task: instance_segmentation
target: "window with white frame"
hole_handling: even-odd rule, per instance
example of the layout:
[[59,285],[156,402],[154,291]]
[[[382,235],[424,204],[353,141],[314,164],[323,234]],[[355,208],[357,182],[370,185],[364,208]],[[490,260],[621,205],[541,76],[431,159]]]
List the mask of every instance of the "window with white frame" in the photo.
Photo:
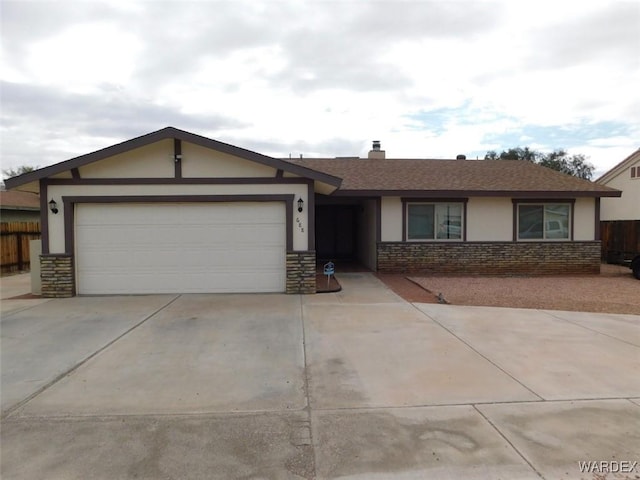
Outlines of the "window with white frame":
[[529,203],[525,204],[518,204],[517,209],[517,224],[518,240],[568,240],[570,237],[570,225],[571,205],[566,203],[553,204],[547,203],[536,204]]
[[413,202],[407,204],[407,240],[461,240],[463,233],[463,203],[424,203]]

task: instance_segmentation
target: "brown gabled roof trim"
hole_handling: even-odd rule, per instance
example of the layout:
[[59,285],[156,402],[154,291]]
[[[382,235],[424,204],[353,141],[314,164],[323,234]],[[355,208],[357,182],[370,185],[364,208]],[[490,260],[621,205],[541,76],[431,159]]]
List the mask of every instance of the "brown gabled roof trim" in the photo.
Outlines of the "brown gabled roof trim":
[[49,245],[49,233],[48,210],[48,186],[44,179],[39,180],[40,196],[40,211],[41,233],[42,254],[50,254]]
[[580,197],[621,197],[622,191],[520,191],[516,190],[512,191],[498,190],[493,191],[489,190],[445,190],[441,191],[431,190],[336,190],[331,196],[339,197],[343,196],[347,197],[398,196],[412,197],[427,196],[431,198],[454,198],[477,197],[500,197],[523,198],[556,199],[566,199]]
[[640,159],[640,148],[639,148],[623,160],[617,164],[598,178],[594,182],[604,185],[614,178],[616,177],[626,170],[631,164]]
[[113,156],[120,154],[167,139],[180,140],[235,156],[297,175],[338,187],[342,181],[339,177],[271,157],[172,127],[166,127],[160,130],[108,147],[15,177],[6,180],[5,184],[8,189],[13,188],[98,161]]
[[286,177],[282,178],[272,177],[191,177],[187,178],[163,177],[152,177],[150,178],[94,178],[72,179],[64,179],[56,178],[43,180],[49,185],[223,185],[284,184],[313,184],[313,181],[307,178],[299,177]]

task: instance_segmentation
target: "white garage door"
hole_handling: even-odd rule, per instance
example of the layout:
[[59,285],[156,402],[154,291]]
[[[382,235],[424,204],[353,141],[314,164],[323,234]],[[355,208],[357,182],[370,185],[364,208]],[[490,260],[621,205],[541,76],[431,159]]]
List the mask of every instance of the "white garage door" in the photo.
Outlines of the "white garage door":
[[283,202],[230,203],[79,204],[76,208],[75,242],[76,248],[77,287],[79,294],[203,293],[224,292],[283,292],[285,288],[285,266],[286,244],[285,207]]

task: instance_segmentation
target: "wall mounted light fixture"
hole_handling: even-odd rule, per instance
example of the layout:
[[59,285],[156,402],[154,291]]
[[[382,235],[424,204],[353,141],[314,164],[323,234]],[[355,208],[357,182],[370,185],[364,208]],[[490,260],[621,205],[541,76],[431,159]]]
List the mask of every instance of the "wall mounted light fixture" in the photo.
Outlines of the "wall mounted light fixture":
[[50,203],[49,201],[49,206],[50,210],[53,214],[57,214],[59,211],[57,207],[57,204],[54,199],[51,199]]
[[302,198],[298,198],[300,199],[297,202],[298,208],[298,212],[302,212],[303,210],[304,200],[303,202]]

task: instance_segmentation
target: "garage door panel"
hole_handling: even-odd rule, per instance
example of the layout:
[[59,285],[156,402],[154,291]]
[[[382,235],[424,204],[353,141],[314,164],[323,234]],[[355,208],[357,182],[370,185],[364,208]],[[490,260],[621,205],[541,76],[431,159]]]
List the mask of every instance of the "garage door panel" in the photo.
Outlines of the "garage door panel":
[[259,224],[254,226],[250,225],[242,225],[244,226],[236,225],[233,229],[233,237],[241,241],[255,242],[256,228],[260,231],[261,235],[264,235],[264,242],[271,243],[280,243],[284,238],[284,230],[279,225],[273,224]]
[[[204,282],[217,282],[219,286],[214,293],[232,293],[269,292],[274,282],[284,281],[283,276],[270,274],[261,274],[249,273],[230,276],[225,273],[218,273],[212,277],[209,273],[183,275],[181,281],[181,288],[180,293],[203,293],[201,286]],[[132,281],[138,284],[135,294],[151,294],[176,293],[176,287],[175,282],[170,280],[169,274],[175,272],[168,272],[158,278],[158,272],[143,274],[131,275]],[[119,275],[105,275],[97,282],[95,278],[87,281],[85,288],[90,291],[97,290],[102,294],[122,294],[122,283]]]
[[[121,270],[121,259],[124,254],[130,256],[129,266],[140,266],[149,265],[149,270],[156,270],[160,267],[167,266],[201,268],[206,271],[215,268],[229,267],[240,270],[243,265],[247,265],[249,269],[270,266],[274,263],[274,258],[279,258],[279,265],[284,265],[285,257],[280,248],[274,247],[266,247],[257,252],[250,246],[237,245],[233,252],[237,255],[230,255],[228,251],[221,246],[218,248],[210,247],[205,251],[183,251],[179,256],[175,255],[173,249],[169,248],[163,249],[156,249],[152,252],[142,249],[133,255],[131,250],[124,248],[116,249],[106,252],[97,249],[85,250],[85,254],[82,258],[82,269],[86,271],[91,268],[100,269],[106,271],[112,269]],[[240,264],[237,254],[245,257]]]
[[[169,225],[156,226],[152,228],[148,227],[133,226],[127,230],[128,238],[128,243],[131,247],[138,246],[145,249],[150,241],[160,245],[167,245],[174,246],[182,244],[186,238],[194,239],[189,243],[194,245],[201,244],[203,249],[212,244],[227,244],[231,242],[244,242],[255,243],[256,237],[256,232],[260,232],[265,242],[274,243],[280,245],[284,237],[284,224],[259,224],[252,225],[224,225],[220,224],[215,226],[189,225],[184,225],[177,231],[175,226]],[[85,242],[92,244],[99,244],[103,242],[105,233],[111,230],[119,225],[84,226],[77,237],[80,242]]]
[[77,224],[78,229],[76,236],[77,240],[81,242],[85,241],[89,244],[98,245],[104,243],[112,243],[105,238],[105,235],[117,228],[126,228],[127,242],[130,245],[143,244],[152,240],[157,243],[175,243],[181,240],[180,232],[176,232],[175,226],[165,225],[156,225],[152,227],[136,225],[132,225],[124,223],[120,224],[105,224],[99,225],[89,225]]
[[85,294],[142,293],[255,292],[282,292],[285,285],[286,239],[285,207],[283,202],[258,203],[136,204],[83,204],[76,207],[76,255],[78,291]]

